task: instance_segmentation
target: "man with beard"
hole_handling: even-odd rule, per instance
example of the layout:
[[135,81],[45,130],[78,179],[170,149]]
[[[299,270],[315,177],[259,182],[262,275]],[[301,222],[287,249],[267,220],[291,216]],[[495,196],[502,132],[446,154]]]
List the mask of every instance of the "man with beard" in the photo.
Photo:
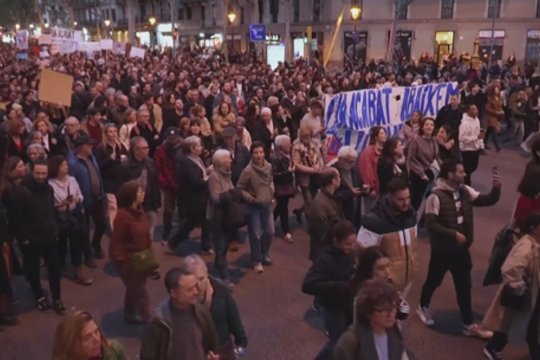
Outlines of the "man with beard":
[[180,122],[181,118],[187,115],[185,110],[183,101],[180,99],[175,99],[175,105],[174,110],[164,111],[163,116],[164,123],[163,125],[164,129],[168,129],[172,127],[175,128],[180,128]]
[[17,219],[15,226],[16,237],[19,242],[23,257],[25,273],[36,301],[37,309],[44,312],[50,310],[50,305],[44,294],[40,281],[40,260],[44,259],[47,269],[49,285],[53,301],[52,307],[59,315],[65,311],[65,307],[61,299],[59,262],[58,253],[58,243],[53,190],[47,181],[48,167],[46,160],[36,160],[31,165],[31,174],[23,179],[18,198]]

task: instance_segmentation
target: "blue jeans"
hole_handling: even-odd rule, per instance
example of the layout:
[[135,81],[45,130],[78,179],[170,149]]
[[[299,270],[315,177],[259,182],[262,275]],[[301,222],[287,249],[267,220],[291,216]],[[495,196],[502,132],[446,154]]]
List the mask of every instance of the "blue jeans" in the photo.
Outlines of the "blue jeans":
[[347,326],[347,323],[345,315],[343,312],[327,308],[323,306],[322,311],[323,320],[325,328],[329,335],[329,339],[325,345],[318,354],[315,358],[315,360],[328,360],[332,358],[332,354],[334,347],[342,333],[344,332]]
[[274,221],[270,203],[269,205],[250,206],[250,216],[248,224],[248,231],[251,255],[251,259],[253,263],[261,263],[264,257],[268,256],[269,251],[274,234]]

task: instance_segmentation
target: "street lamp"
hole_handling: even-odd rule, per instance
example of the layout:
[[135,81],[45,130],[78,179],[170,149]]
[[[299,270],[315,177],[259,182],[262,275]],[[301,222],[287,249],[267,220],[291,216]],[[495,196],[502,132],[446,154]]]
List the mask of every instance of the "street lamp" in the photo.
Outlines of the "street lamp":
[[229,9],[229,10],[226,16],[227,16],[228,21],[231,28],[231,41],[229,57],[229,61],[230,61],[231,53],[235,52],[234,51],[234,36],[235,38],[234,29],[234,22],[237,16],[233,9]]
[[18,23],[16,24],[15,25],[15,29],[18,31],[20,28],[20,24]]
[[150,27],[150,46],[153,46],[154,44],[155,31],[155,27],[154,27],[157,22],[157,21],[156,17],[152,16],[148,19],[151,29]]
[[353,38],[354,42],[353,47],[353,62],[354,62],[353,67],[354,69],[354,64],[356,64],[357,58],[357,44],[359,40],[357,36],[357,22],[360,17],[362,9],[361,9],[359,5],[355,2],[351,6],[350,10],[351,16],[354,22],[354,27]]
[[35,25],[34,24],[30,24],[29,27],[30,29],[34,29]]
[[74,27],[77,27],[78,26],[78,22],[76,21],[74,21],[73,24]]
[[105,19],[104,21],[104,25],[107,27],[109,27],[111,23],[112,22],[108,19]]

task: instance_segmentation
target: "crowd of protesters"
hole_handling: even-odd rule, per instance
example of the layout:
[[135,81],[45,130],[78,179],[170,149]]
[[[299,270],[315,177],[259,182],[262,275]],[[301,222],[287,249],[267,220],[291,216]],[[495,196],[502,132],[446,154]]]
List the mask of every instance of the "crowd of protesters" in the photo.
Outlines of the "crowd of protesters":
[[[522,179],[514,223],[525,235],[502,268],[504,285],[537,301],[538,278],[534,266],[538,260],[540,173],[540,76],[529,63],[521,68],[511,61],[474,65],[468,56],[446,58],[441,66],[425,53],[419,60],[392,64],[374,60],[337,72],[327,72],[315,56],[271,69],[250,53],[226,63],[220,52],[193,48],[147,52],[144,59],[123,57],[112,53],[54,55],[46,59],[15,60],[15,48],[0,44],[0,161],[1,169],[0,190],[0,325],[17,324],[12,308],[16,298],[9,281],[12,271],[23,272],[30,285],[38,311],[66,312],[61,295],[61,275],[68,268],[79,285],[92,286],[92,270],[108,254],[125,286],[124,319],[129,324],[147,324],[140,359],[234,359],[248,346],[239,311],[229,291],[235,280],[229,276],[228,251],[238,251],[239,229],[247,225],[251,266],[260,275],[273,263],[271,252],[278,219],[281,239],[294,244],[289,218],[291,211],[300,225],[307,221],[311,265],[301,289],[314,297],[313,308],[321,313],[329,339],[316,359],[392,359],[407,355],[398,323],[410,314],[406,298],[415,278],[418,228],[426,228],[431,237],[431,260],[416,314],[428,326],[435,324],[429,301],[448,270],[453,276],[465,335],[490,339],[483,353],[490,359],[499,359],[512,321],[494,325],[474,323],[471,301],[471,247],[474,231],[473,206],[492,206],[499,200],[501,185],[497,169],[493,169],[492,191],[484,195],[470,187],[481,156],[492,142],[498,153],[506,141],[534,154]],[[363,150],[343,145],[336,154],[328,153],[324,119],[324,96],[346,91],[393,86],[411,86],[444,81],[458,81],[460,92],[433,118],[415,111],[396,138],[389,137],[384,127],[370,128],[370,145]],[[67,315],[56,332],[54,359],[122,359],[126,357],[118,343],[107,340],[88,312]],[[170,299],[160,304],[153,318],[145,281],[161,277],[152,247],[153,240],[184,259],[164,276]],[[38,90],[40,70],[46,67],[74,77],[70,107],[40,101]],[[532,358],[539,358],[539,304],[530,308],[528,339]],[[201,228],[201,255],[214,257],[213,276],[208,274],[207,263],[184,246],[193,229]],[[40,261],[46,263],[51,299],[47,299],[39,281]],[[289,201],[299,192],[303,201],[300,208],[289,210]],[[511,260],[528,266],[517,271]],[[157,223],[163,223],[163,232],[154,231]],[[104,237],[111,239],[106,250]]]

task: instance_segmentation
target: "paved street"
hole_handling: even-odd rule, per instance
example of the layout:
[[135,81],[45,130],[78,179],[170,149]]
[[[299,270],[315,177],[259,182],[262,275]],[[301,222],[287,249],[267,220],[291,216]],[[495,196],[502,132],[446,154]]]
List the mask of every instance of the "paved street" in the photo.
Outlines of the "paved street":
[[[238,253],[231,255],[232,268],[239,283],[234,289],[234,294],[240,309],[249,340],[248,351],[245,360],[311,360],[325,341],[319,317],[310,311],[311,298],[301,293],[300,286],[309,264],[307,259],[308,239],[302,227],[294,231],[295,244],[289,245],[277,237],[273,243],[272,254],[275,265],[267,268],[264,274],[258,275],[249,269],[248,244],[243,245]],[[482,156],[480,168],[472,179],[478,190],[487,191],[490,185],[490,172],[492,165],[498,164],[503,182],[503,192],[501,202],[494,207],[476,210],[475,243],[472,250],[474,260],[473,279],[473,307],[479,318],[487,308],[496,289],[481,287],[494,235],[510,218],[516,196],[516,186],[527,158],[513,151],[504,150],[499,155],[489,151],[487,156]],[[460,336],[460,319],[450,275],[435,295],[432,304],[437,323],[433,330],[425,328],[413,314],[403,328],[407,345],[419,359],[450,359],[471,360],[482,359],[481,351],[483,342]],[[90,287],[82,287],[65,278],[62,283],[64,302],[68,308],[88,309],[103,326],[108,336],[120,340],[133,359],[137,358],[141,328],[136,326],[126,326],[122,320],[123,286],[107,261],[100,261],[98,269],[93,271],[94,285]],[[0,360],[31,359],[49,359],[54,330],[60,318],[53,313],[41,314],[34,310],[29,289],[22,278],[18,277],[15,281],[17,297],[23,301],[18,307],[20,324],[12,328],[0,330]],[[419,250],[420,272],[408,298],[412,309],[416,307],[421,285],[425,277],[430,245],[422,238]],[[148,285],[152,307],[167,296],[162,281],[150,281]],[[161,245],[156,243],[154,247],[161,261],[162,274],[176,263],[177,258],[164,254]],[[524,345],[511,345],[504,354],[506,359],[528,359]]]

